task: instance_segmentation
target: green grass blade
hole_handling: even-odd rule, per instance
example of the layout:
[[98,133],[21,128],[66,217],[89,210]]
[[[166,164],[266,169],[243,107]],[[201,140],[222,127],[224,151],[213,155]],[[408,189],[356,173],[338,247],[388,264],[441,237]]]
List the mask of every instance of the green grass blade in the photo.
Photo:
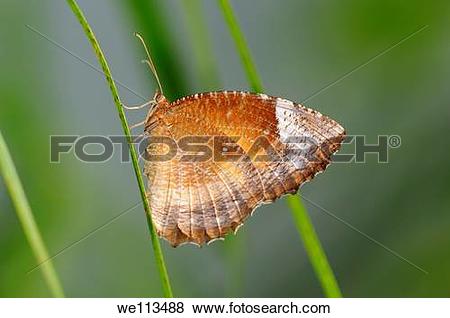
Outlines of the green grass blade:
[[89,40],[100,63],[109,86],[117,109],[124,133],[127,139],[128,144],[134,170],[143,204],[150,233],[152,245],[165,297],[173,297],[172,291],[159,240],[156,233],[152,220],[150,207],[147,198],[145,188],[141,171],[138,163],[138,159],[129,128],[118,92],[117,88],[111,74],[108,64],[97,40],[83,13],[75,0],[66,0],[83,28]]
[[46,283],[51,293],[55,297],[64,297],[64,293],[61,284],[39,230],[34,218],[33,214],[24,191],[13,161],[1,132],[0,130],[0,172],[3,178],[15,208],[18,217],[27,239],[31,247],[37,261],[43,274]]
[[225,20],[229,29],[231,35],[234,41],[241,59],[241,61],[246,72],[247,77],[252,90],[252,91],[257,92],[263,92],[263,86],[258,74],[246,42],[244,36],[242,32],[235,16],[232,8],[228,0],[218,0],[219,4]]
[[322,246],[307,212],[299,197],[291,195],[287,197],[287,202],[291,210],[298,231],[302,237],[304,245],[317,277],[320,281],[321,285],[326,297],[332,297],[337,298],[342,296],[341,292]]
[[[295,221],[296,226],[301,237],[311,263],[320,282],[325,295],[328,297],[342,297],[342,295],[335,277],[324,251],[315,231],[306,209],[298,196],[291,195],[287,197],[287,202],[290,208]],[[254,64],[243,34],[240,28],[231,6],[228,0],[218,0],[218,2],[238,51],[250,85],[253,91],[258,92],[263,92],[263,86]]]

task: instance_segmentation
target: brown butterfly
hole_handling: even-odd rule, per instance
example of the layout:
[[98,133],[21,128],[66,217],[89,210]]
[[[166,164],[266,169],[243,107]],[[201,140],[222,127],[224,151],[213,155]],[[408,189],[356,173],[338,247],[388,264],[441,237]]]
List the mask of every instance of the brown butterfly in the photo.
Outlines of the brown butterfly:
[[336,122],[316,111],[285,99],[259,94],[231,91],[213,92],[197,94],[169,102],[164,96],[155,68],[142,38],[138,35],[146,49],[149,59],[144,61],[149,65],[157,80],[159,89],[150,103],[152,107],[145,121],[145,132],[150,140],[144,172],[148,179],[148,196],[157,233],[174,246],[189,242],[201,245],[236,231],[259,205],[272,202],[283,195],[296,192],[303,183],[310,180],[318,173],[324,171],[331,160],[331,155],[338,150],[345,136],[345,129]]

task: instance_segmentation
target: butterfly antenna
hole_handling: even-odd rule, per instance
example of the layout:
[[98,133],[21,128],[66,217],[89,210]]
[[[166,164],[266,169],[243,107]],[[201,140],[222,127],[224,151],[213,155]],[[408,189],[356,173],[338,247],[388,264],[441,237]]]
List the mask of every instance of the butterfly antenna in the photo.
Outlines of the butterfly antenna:
[[147,47],[143,38],[140,34],[136,32],[134,36],[138,37],[142,44],[146,52],[148,59],[149,60],[143,60],[142,62],[147,64],[154,75],[158,84],[159,88],[161,94],[163,94],[163,91],[161,83],[155,67],[153,62],[148,48]]

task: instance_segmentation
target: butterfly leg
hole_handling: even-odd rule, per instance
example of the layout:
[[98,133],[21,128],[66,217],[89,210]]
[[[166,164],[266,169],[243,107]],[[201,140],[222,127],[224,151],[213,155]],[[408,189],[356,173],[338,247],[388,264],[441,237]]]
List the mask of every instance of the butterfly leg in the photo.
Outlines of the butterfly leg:
[[145,160],[144,157],[146,155],[138,153],[138,164],[139,164],[143,161],[141,160]]
[[141,133],[143,134],[140,134],[136,136],[134,136],[133,141],[133,143],[136,143],[141,141],[145,135],[145,133]]
[[144,125],[146,122],[146,120],[142,121],[138,123],[134,124],[130,126],[129,125],[130,130],[131,130],[140,126]]
[[[137,107],[141,107],[141,108],[149,105],[150,107],[147,114],[146,118],[142,121],[137,123],[130,126],[129,125],[130,130],[141,126],[146,124],[149,120],[153,114],[156,108],[157,104],[153,99],[145,104],[140,106],[135,106],[136,108],[132,108],[132,109],[136,109],[138,108]],[[149,126],[153,129],[155,125],[153,124]],[[126,109],[130,109],[131,108],[128,108]],[[140,137],[139,135],[138,138]]]
[[155,102],[154,100],[151,100],[141,105],[133,106],[127,106],[122,103],[122,107],[128,110],[137,110],[150,106],[154,106]]

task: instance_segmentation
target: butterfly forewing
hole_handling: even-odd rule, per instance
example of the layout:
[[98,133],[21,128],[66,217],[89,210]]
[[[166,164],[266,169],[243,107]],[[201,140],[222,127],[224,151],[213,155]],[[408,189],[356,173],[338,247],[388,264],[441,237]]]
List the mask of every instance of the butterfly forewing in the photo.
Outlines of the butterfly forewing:
[[[296,192],[301,184],[326,168],[330,161],[330,157],[340,146],[345,134],[344,129],[333,120],[315,111],[286,100],[265,95],[240,92],[212,92],[185,97],[172,103],[161,103],[149,119],[146,131],[151,137],[169,138],[179,144],[171,159],[146,161],[145,171],[149,179],[149,197],[154,221],[158,234],[175,246],[187,242],[202,244],[224,236],[231,231],[235,231],[259,204],[273,201],[284,194]],[[149,159],[167,153],[167,145],[151,142],[147,150]],[[185,147],[194,144],[202,148]],[[205,151],[204,145],[208,147],[209,151]]]

